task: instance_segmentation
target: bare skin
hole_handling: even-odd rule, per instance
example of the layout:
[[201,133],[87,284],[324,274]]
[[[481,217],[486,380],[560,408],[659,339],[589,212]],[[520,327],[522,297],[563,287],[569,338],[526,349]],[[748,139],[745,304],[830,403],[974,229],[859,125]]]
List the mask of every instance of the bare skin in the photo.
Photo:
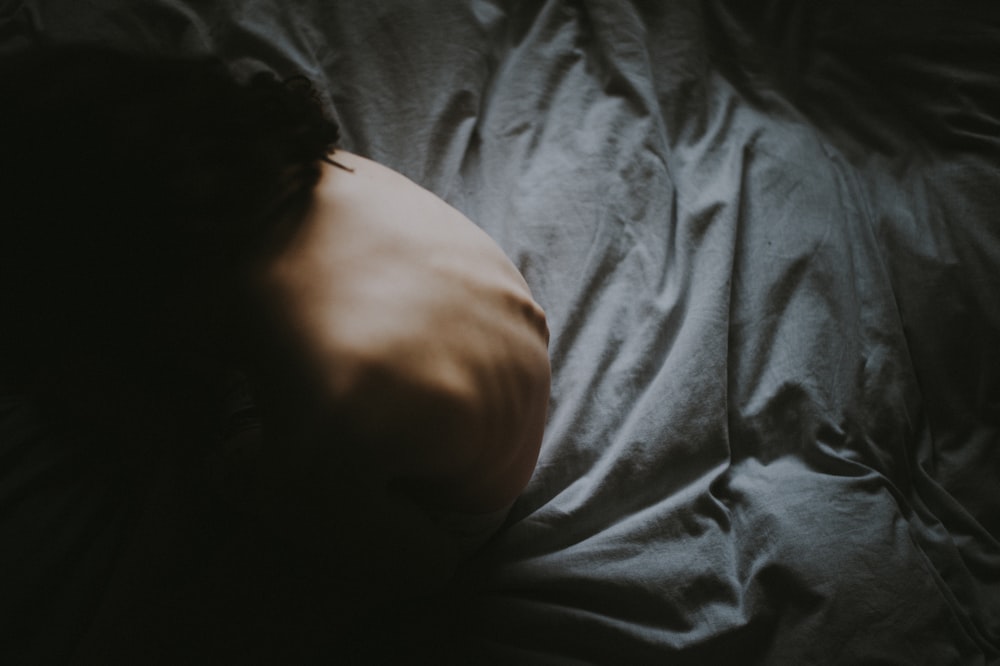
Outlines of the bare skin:
[[[484,232],[445,202],[393,170],[342,150],[332,157],[352,172],[326,163],[311,206],[291,242],[261,273],[261,288],[317,399],[309,410],[338,413],[337,428],[351,432],[348,444],[363,461],[364,472],[374,477],[373,489],[398,487],[433,509],[476,514],[498,510],[510,504],[526,485],[536,462],[545,421],[550,377],[545,316],[518,270]],[[295,417],[322,439],[325,420]]]
[[[175,619],[188,613],[217,617],[222,625],[239,627],[262,616],[297,628],[307,622],[317,637],[343,631],[343,641],[353,640],[348,623],[370,611],[431,592],[446,582],[468,550],[434,513],[480,514],[506,508],[526,486],[536,462],[546,415],[550,376],[545,317],[521,276],[497,245],[463,215],[398,173],[358,156],[338,150],[333,158],[354,172],[325,164],[310,207],[289,244],[255,275],[255,289],[264,302],[261,383],[274,410],[265,415],[263,434],[248,430],[235,445],[251,454],[226,460],[230,499],[251,517],[247,528],[212,522],[223,556],[194,568],[182,590],[164,589],[164,556],[185,541],[182,516],[199,515],[204,507],[169,478],[146,512],[80,663],[130,663],[149,659],[149,652],[133,655],[168,626],[171,644],[194,640]],[[260,584],[271,596],[244,593]]]

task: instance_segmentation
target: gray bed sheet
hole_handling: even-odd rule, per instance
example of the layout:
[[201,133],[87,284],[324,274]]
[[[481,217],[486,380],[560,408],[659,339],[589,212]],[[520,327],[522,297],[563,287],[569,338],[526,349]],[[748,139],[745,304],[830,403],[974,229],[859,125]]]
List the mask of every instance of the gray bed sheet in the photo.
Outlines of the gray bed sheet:
[[174,0],[6,3],[0,37],[6,47],[34,41],[99,41],[152,52],[221,54],[241,73],[263,68],[314,78],[345,131],[344,147],[383,162],[437,193],[484,228],[519,266],[549,318],[554,376],[549,420],[538,468],[502,531],[462,573],[470,593],[461,610],[478,659],[507,663],[996,664],[1000,656],[1000,15],[989,3],[633,2],[618,0],[493,2],[485,0],[285,3],[274,0],[214,3]]

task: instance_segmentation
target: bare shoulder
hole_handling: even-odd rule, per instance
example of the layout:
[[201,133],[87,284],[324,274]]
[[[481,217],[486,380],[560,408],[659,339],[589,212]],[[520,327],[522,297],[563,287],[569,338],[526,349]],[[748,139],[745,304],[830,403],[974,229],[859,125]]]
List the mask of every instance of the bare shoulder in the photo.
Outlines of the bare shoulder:
[[518,270],[489,236],[447,203],[395,171],[359,156],[339,151],[332,157],[352,171],[326,164],[311,207],[289,246],[273,261],[266,279],[298,349],[318,374],[327,397],[352,413],[352,429],[382,453],[387,475],[404,479],[450,479],[439,503],[452,507],[491,510],[513,499],[527,481],[536,458],[547,405],[549,378],[545,316]]
[[326,164],[311,207],[291,244],[279,255],[270,268],[269,279],[311,341],[331,352],[398,363],[414,361],[412,344],[428,347],[448,330],[481,311],[486,303],[506,306],[504,314],[526,322],[547,338],[544,313],[535,301],[523,277],[499,247],[486,233],[444,201],[399,173],[366,158],[338,150],[334,158],[353,171]]

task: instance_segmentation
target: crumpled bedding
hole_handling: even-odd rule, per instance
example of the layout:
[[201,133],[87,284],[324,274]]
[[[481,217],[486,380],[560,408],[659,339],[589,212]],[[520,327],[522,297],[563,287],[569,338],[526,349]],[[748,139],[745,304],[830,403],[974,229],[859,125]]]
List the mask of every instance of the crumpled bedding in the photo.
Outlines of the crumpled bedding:
[[263,68],[313,77],[345,131],[344,147],[391,166],[444,198],[484,228],[518,265],[548,315],[554,376],[548,427],[536,472],[502,530],[462,572],[469,594],[461,609],[477,660],[516,664],[649,663],[1000,664],[1000,126],[1000,12],[988,3],[872,0],[864,3],[570,1],[494,2],[485,0],[288,3],[266,0],[212,5],[176,0],[37,1],[4,8],[0,45],[93,40],[155,52],[219,53],[241,73]]

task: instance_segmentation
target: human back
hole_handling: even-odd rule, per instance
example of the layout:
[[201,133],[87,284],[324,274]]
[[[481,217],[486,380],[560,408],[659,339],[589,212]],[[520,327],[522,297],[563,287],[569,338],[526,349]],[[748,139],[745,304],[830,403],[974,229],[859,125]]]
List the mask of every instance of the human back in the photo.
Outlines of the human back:
[[[495,244],[456,210],[393,171],[335,148],[339,128],[324,117],[309,92],[265,76],[237,84],[219,63],[127,55],[87,47],[19,56],[0,66],[0,91],[3,125],[18,128],[0,159],[5,177],[0,306],[5,318],[0,363],[3,382],[39,407],[46,426],[101,444],[101,456],[122,461],[117,472],[132,519],[122,524],[123,568],[142,573],[115,584],[108,596],[143,597],[162,576],[145,561],[169,523],[190,534],[204,531],[212,511],[200,510],[217,495],[249,526],[238,536],[246,549],[287,549],[314,579],[336,579],[315,586],[336,595],[345,576],[355,599],[377,599],[442,583],[467,544],[451,534],[454,516],[500,515],[527,482],[542,438],[549,377],[544,317],[518,273]],[[233,459],[218,418],[233,373],[247,376],[261,423],[254,442]],[[247,493],[234,498],[226,490],[233,477]]]
[[542,436],[548,392],[547,330],[543,313],[517,269],[488,236],[456,210],[400,174],[361,157],[338,150],[334,158],[352,171],[326,165],[303,223],[287,247],[268,267],[262,282],[279,323],[293,336],[306,372],[315,371],[329,410],[350,412],[347,418],[360,446],[370,447],[385,478],[421,489],[417,497],[439,507],[473,513],[494,511],[512,502],[531,474]]

